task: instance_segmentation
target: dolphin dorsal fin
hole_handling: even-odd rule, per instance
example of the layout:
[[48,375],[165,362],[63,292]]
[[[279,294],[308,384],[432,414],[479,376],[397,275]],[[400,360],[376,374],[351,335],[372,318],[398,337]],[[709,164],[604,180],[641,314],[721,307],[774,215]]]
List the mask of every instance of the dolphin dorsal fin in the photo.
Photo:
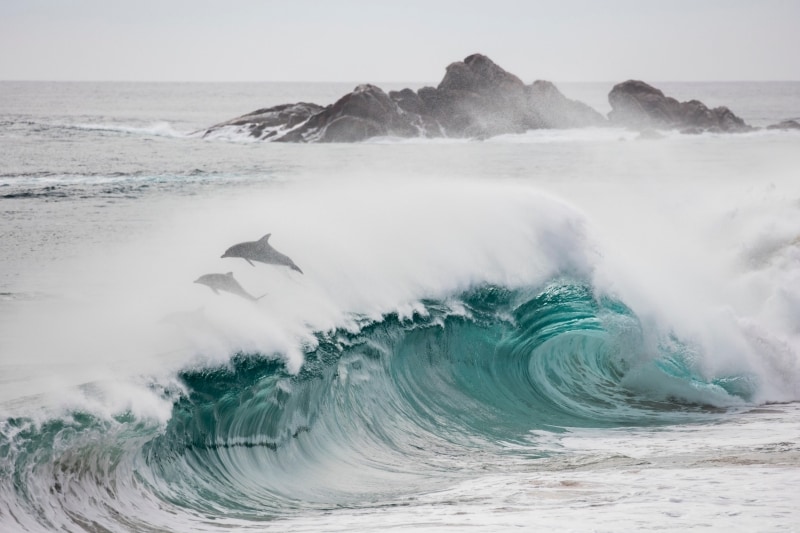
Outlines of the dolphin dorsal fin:
[[257,242],[262,242],[266,243],[268,242],[270,237],[271,237],[271,233],[269,233],[265,235]]

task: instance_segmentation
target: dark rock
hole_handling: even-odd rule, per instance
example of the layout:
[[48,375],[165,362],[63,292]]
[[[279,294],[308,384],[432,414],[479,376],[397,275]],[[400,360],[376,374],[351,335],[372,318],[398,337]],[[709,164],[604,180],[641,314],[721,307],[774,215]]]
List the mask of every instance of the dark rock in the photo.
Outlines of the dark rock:
[[480,137],[495,134],[525,131],[524,125],[514,124],[515,118],[512,113],[504,113],[494,105],[483,95],[469,91],[423,88],[418,93],[425,105],[425,109],[432,120],[436,123],[446,136],[453,137]]
[[451,63],[447,68],[445,76],[437,88],[427,87],[420,89],[417,94],[424,104],[422,111],[438,123],[447,136],[484,138],[499,134],[518,133],[537,128],[565,128],[604,125],[607,121],[603,116],[583,103],[566,99],[551,82],[538,81],[528,87],[516,76],[506,71],[481,54],[472,54],[460,62]]
[[712,110],[716,117],[718,126],[723,132],[740,132],[751,131],[755,128],[746,124],[744,120],[737,116],[728,108],[724,106],[720,106],[715,108]]
[[718,107],[711,110],[701,102],[697,100],[692,100],[680,104],[679,112],[680,114],[679,119],[685,124],[690,124],[694,127],[710,130],[719,130],[723,132],[736,131],[743,131],[749,128],[742,119],[737,116],[727,107]]
[[639,128],[669,127],[675,122],[680,104],[675,99],[664,96],[663,92],[641,81],[635,80],[629,80],[613,87],[608,97],[612,110],[609,114],[609,120],[613,123]]
[[472,54],[460,62],[453,63],[447,67],[445,76],[437,88],[424,88],[417,92],[425,104],[425,111],[440,124],[449,137],[484,137],[507,133],[520,133],[532,128],[542,126],[539,117],[529,104],[525,85],[519,78],[509,73],[481,54]]
[[407,112],[422,115],[424,111],[424,103],[416,93],[410,89],[406,88],[399,91],[390,91],[388,94],[391,99],[403,110]]
[[324,107],[311,103],[286,104],[257,110],[247,114],[213,126],[207,129],[203,135],[204,137],[227,130],[239,131],[260,139],[265,139],[286,132],[308,120],[312,116],[322,111]]
[[544,128],[571,128],[608,125],[604,116],[584,103],[566,98],[551,81],[537,80],[527,88],[530,104],[536,111]]
[[673,98],[665,96],[663,92],[639,80],[629,80],[613,87],[608,97],[612,110],[609,114],[609,119],[613,124],[640,129],[653,128],[674,128],[683,129],[698,128],[709,131],[734,132],[747,131],[751,129],[745,122],[726,107],[709,108],[697,99],[682,103]]
[[517,93],[521,96],[524,92],[524,83],[516,76],[507,72],[485,56],[480,54],[472,54],[460,62],[453,63],[447,67],[445,76],[438,86],[439,90],[459,90],[485,94]]
[[769,130],[800,130],[800,123],[796,120],[786,120],[766,127]]
[[[430,115],[426,103],[421,96],[407,88],[400,91],[389,91],[389,96],[403,111],[418,116],[425,135],[430,136],[443,136],[444,133],[439,123]],[[434,91],[436,90],[432,88],[426,88]]]
[[477,92],[477,89],[480,84],[476,75],[465,62],[456,62],[447,66],[445,76],[437,87],[438,90],[445,91],[460,91]]
[[256,138],[287,142],[354,142],[377,136],[440,136],[483,138],[504,133],[520,133],[532,128],[553,127],[573,127],[602,124],[602,116],[584,104],[567,99],[551,84],[539,81],[528,87],[516,76],[506,71],[481,54],[475,54],[448,66],[444,77],[437,87],[424,87],[417,92],[407,89],[387,94],[374,85],[363,85],[326,108],[312,104],[294,104],[263,109],[211,127],[205,132],[207,136],[228,127],[237,128]]
[[396,136],[405,137],[420,136],[422,128],[418,115],[406,112],[381,89],[373,85],[365,84],[357,87],[351,92],[312,117],[302,125],[276,140],[287,142],[355,142],[378,136]]

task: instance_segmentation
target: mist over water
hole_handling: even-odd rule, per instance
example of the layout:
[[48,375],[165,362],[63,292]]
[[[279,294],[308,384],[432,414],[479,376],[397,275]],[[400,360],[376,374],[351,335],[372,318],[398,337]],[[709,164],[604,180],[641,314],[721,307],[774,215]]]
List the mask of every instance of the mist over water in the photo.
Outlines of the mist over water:
[[[371,531],[385,527],[458,529],[468,517],[487,531],[534,523],[615,530],[633,520],[641,528],[744,523],[725,512],[753,503],[745,524],[791,525],[797,516],[782,498],[796,484],[798,409],[800,372],[797,318],[800,311],[800,198],[797,133],[683,136],[641,142],[624,130],[537,131],[480,142],[374,140],[363,144],[290,146],[201,140],[190,135],[191,116],[162,121],[160,112],[135,122],[110,115],[101,120],[67,119],[71,129],[33,131],[17,124],[2,134],[12,156],[0,179],[4,232],[0,311],[0,447],[3,451],[0,524],[19,530],[219,530],[225,528]],[[304,271],[220,257],[229,246],[265,236]],[[203,274],[230,272],[258,303],[191,283]],[[63,147],[30,163],[25,155],[44,138]],[[667,494],[682,518],[654,515]],[[605,512],[587,511],[586,502],[604,506]]]

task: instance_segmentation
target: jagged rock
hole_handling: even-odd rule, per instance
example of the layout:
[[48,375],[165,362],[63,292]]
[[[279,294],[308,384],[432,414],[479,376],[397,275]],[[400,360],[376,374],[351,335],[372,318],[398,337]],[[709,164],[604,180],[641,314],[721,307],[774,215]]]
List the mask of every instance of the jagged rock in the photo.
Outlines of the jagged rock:
[[639,128],[668,127],[674,123],[678,108],[680,104],[673,98],[665,97],[663,92],[641,81],[635,80],[629,80],[613,87],[608,97],[612,110],[608,115],[610,122]]
[[381,89],[373,85],[366,84],[359,86],[332,105],[327,107],[300,126],[276,140],[286,142],[355,142],[378,136],[396,136],[405,137],[420,136],[422,128],[418,115],[406,112]]
[[726,107],[709,108],[697,99],[682,103],[673,98],[665,96],[662,91],[639,80],[628,80],[613,87],[608,97],[612,110],[609,114],[609,120],[614,124],[640,129],[655,128],[674,128],[685,129],[700,128],[704,130],[728,132],[747,131],[751,129],[745,122]]
[[422,115],[424,111],[424,103],[414,91],[408,88],[406,88],[399,91],[390,91],[388,94],[391,99],[402,109],[407,112]]
[[608,125],[604,116],[584,103],[566,98],[556,87],[553,83],[543,80],[537,80],[528,87],[528,92],[530,103],[535,109],[544,127],[551,128],[571,128]]
[[425,102],[420,96],[411,89],[406,88],[400,91],[389,91],[389,96],[403,111],[418,116],[426,136],[442,136],[444,133],[440,125],[429,113]]
[[503,133],[520,133],[530,129],[547,128],[567,128],[605,125],[607,121],[602,115],[585,104],[567,98],[550,82],[539,80],[527,87],[518,77],[507,72],[483,55],[473,54],[461,62],[453,63],[447,67],[445,76],[437,88],[427,87],[419,90],[418,95],[425,104],[424,110],[438,121],[449,136],[465,136],[482,138]]
[[[212,136],[232,128],[259,139],[287,142],[355,142],[378,136],[396,136],[400,137],[433,136],[465,137],[481,139],[500,134],[519,133],[538,128],[568,128],[606,125],[605,118],[585,104],[566,98],[552,83],[540,80],[528,85],[481,54],[474,54],[449,65],[438,87],[424,87],[415,92],[409,89],[387,93],[373,85],[361,85],[328,107],[305,103],[289,104],[259,110],[211,127],[203,135]],[[614,87],[609,97],[613,110],[608,116],[612,123],[640,128],[677,128],[704,131],[741,131],[750,128],[726,107],[710,109],[697,100],[681,103],[643,82],[631,80]]]
[[519,133],[542,126],[541,120],[530,105],[524,83],[517,77],[509,73],[481,54],[472,54],[460,62],[451,63],[447,68],[445,76],[435,90],[420,90],[419,95],[426,104],[426,109],[442,126],[448,136],[481,138],[506,133]]
[[697,100],[691,100],[680,104],[679,111],[682,124],[687,124],[693,127],[702,128],[708,130],[719,130],[724,132],[739,131],[743,131],[749,128],[742,119],[737,116],[727,107],[718,107],[711,110],[701,102]]
[[322,111],[323,107],[316,104],[303,102],[294,104],[286,104],[257,110],[247,114],[213,126],[206,130],[202,137],[208,137],[228,131],[240,131],[258,139],[266,139],[286,132],[306,121],[312,116]]
[[800,130],[800,123],[796,120],[785,120],[781,122],[768,126],[767,125],[767,129],[772,130]]
[[500,95],[504,93],[516,93],[520,95],[524,94],[524,83],[516,76],[509,73],[497,65],[487,57],[481,54],[472,54],[464,59],[463,62],[454,62],[447,67],[445,76],[438,86],[439,90],[459,90],[492,95]]

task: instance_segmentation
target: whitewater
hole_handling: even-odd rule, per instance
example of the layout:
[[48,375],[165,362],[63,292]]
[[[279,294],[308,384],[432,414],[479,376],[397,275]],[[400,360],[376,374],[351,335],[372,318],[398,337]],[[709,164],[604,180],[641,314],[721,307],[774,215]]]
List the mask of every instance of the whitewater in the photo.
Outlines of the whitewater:
[[[687,530],[798,531],[800,510],[800,132],[763,130],[740,134],[667,135],[648,141],[625,129],[541,130],[478,141],[376,138],[363,143],[290,145],[197,134],[205,127],[253,109],[290,101],[330,102],[353,87],[339,84],[165,84],[0,82],[0,531],[505,531],[509,530],[598,531]],[[800,116],[800,83],[660,84],[669,95],[728,107],[758,127]],[[220,257],[230,246],[269,234],[273,245],[303,270]],[[255,302],[191,283],[203,274],[231,272]],[[564,84],[562,91],[606,113],[609,84]]]

